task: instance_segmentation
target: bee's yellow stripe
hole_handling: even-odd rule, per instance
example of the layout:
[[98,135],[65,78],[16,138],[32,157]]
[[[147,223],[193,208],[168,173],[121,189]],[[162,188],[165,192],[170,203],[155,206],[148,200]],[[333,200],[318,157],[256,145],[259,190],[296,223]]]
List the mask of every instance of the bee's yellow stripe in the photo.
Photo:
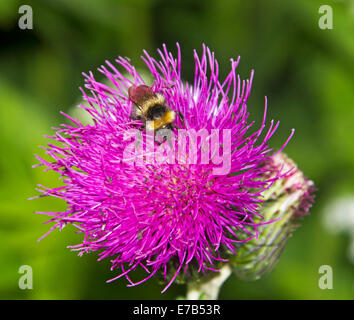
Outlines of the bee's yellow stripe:
[[151,121],[147,124],[147,129],[150,130],[157,130],[171,123],[175,120],[175,112],[173,111],[167,111],[162,118],[157,120]]

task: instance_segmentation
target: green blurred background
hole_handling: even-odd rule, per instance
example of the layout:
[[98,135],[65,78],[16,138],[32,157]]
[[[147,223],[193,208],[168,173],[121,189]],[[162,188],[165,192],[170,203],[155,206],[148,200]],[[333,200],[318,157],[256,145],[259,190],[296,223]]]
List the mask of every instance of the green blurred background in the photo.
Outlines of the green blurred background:
[[[280,120],[280,127],[272,142],[274,148],[280,147],[292,128],[296,128],[296,133],[286,150],[308,177],[314,180],[318,189],[316,203],[288,244],[275,270],[263,279],[253,282],[242,282],[233,276],[226,283],[220,294],[220,299],[353,299],[353,265],[348,256],[348,248],[353,238],[353,228],[334,227],[336,209],[329,209],[336,199],[354,196],[354,1],[313,1],[303,0],[235,1],[93,0],[41,0],[31,1],[1,0],[0,6],[0,263],[0,299],[172,299],[184,293],[186,287],[175,285],[162,295],[160,286],[154,279],[134,288],[127,288],[125,278],[109,284],[104,282],[116,274],[109,271],[110,261],[98,262],[94,253],[80,258],[65,246],[80,242],[81,237],[68,225],[61,233],[57,230],[40,242],[35,241],[49,229],[46,216],[36,215],[34,211],[52,211],[64,209],[66,204],[56,199],[39,199],[28,202],[27,198],[37,194],[34,188],[39,183],[49,186],[58,185],[58,175],[30,168],[35,162],[34,153],[44,154],[38,147],[47,143],[43,135],[52,133],[51,127],[64,122],[59,110],[69,111],[80,98],[79,86],[83,85],[82,72],[94,71],[99,80],[101,75],[95,70],[107,59],[113,61],[118,55],[130,57],[137,67],[144,67],[140,57],[144,48],[154,55],[164,42],[174,53],[176,40],[182,45],[183,73],[186,80],[192,80],[194,68],[193,49],[200,51],[204,42],[216,53],[223,76],[229,71],[229,58],[242,56],[238,71],[243,79],[248,77],[252,68],[256,71],[249,105],[252,119],[259,121],[263,112],[265,94],[269,101],[268,119]],[[33,30],[22,30],[18,28],[19,8],[23,3],[33,7]],[[318,25],[320,7],[323,3],[333,7],[333,30],[321,30]],[[30,265],[33,269],[33,290],[20,290],[18,285],[20,265]],[[321,290],[318,285],[320,275],[318,270],[321,265],[330,265],[333,269],[333,290]],[[350,208],[345,205],[344,225],[350,226]]]

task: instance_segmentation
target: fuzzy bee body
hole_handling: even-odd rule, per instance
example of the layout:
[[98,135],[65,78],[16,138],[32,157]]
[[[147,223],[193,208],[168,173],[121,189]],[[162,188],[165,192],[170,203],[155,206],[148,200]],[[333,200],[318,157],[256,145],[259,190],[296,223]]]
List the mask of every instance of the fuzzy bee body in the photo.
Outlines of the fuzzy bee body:
[[131,116],[132,120],[140,120],[144,122],[147,130],[157,130],[171,126],[174,121],[176,117],[176,113],[166,104],[165,98],[162,94],[154,92],[151,87],[144,85],[140,85],[138,86],[131,86],[128,90],[130,100],[134,103]]

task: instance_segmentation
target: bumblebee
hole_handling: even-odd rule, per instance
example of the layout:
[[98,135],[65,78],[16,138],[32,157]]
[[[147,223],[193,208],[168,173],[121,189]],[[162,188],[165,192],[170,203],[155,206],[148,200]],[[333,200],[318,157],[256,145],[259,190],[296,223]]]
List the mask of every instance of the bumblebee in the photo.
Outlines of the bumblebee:
[[144,85],[134,86],[134,85],[128,88],[129,99],[134,103],[131,115],[131,119],[136,120],[140,120],[144,122],[146,130],[153,130],[157,131],[164,128],[172,128],[173,123],[176,118],[176,112],[172,110],[166,103],[165,98],[162,94],[154,92],[151,87]]

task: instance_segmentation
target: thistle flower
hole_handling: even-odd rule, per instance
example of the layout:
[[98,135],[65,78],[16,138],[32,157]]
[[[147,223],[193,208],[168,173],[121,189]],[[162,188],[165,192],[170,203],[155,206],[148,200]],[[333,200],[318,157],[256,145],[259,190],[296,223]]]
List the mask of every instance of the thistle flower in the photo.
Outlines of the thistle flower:
[[[291,137],[292,133],[278,152],[273,153],[268,143],[280,123],[272,121],[261,139],[265,127],[267,102],[265,106],[263,121],[260,127],[250,132],[254,124],[249,122],[246,103],[250,93],[253,73],[248,81],[241,81],[235,70],[240,60],[231,60],[231,70],[225,79],[220,79],[218,64],[212,52],[204,45],[201,57],[194,51],[195,67],[194,83],[182,82],[180,49],[177,43],[177,59],[163,45],[163,50],[158,50],[160,61],[155,60],[145,50],[143,59],[153,78],[152,90],[163,95],[170,108],[184,117],[176,117],[172,132],[179,137],[173,140],[180,148],[181,132],[188,135],[203,133],[199,137],[201,142],[189,140],[189,146],[176,163],[166,161],[166,143],[158,143],[150,133],[142,127],[141,121],[131,119],[133,104],[128,95],[128,87],[146,84],[127,58],[118,57],[116,66],[107,61],[98,70],[111,82],[110,86],[95,80],[93,73],[85,74],[85,90],[81,89],[86,105],[78,105],[92,116],[94,123],[87,125],[63,113],[71,121],[72,125],[62,124],[51,138],[57,143],[49,143],[45,149],[51,160],[46,160],[38,156],[41,165],[60,174],[63,185],[56,188],[38,187],[43,196],[59,197],[67,202],[67,209],[63,212],[40,212],[50,216],[54,224],[49,232],[70,223],[83,235],[82,243],[69,247],[81,254],[97,250],[100,259],[111,258],[112,270],[119,269],[120,273],[109,282],[124,276],[132,287],[160,273],[166,284],[163,293],[179,275],[203,274],[210,270],[217,271],[221,263],[227,261],[228,256],[237,254],[235,244],[244,243],[256,237],[260,226],[271,221],[263,222],[259,209],[262,203],[262,194],[275,182],[289,173],[267,165],[272,157],[283,149]],[[130,274],[139,267],[147,272],[146,278],[136,282],[131,281]],[[133,160],[137,149],[149,150]],[[206,154],[210,162],[203,161]],[[224,161],[221,172],[219,164]],[[225,157],[219,155],[220,149]]]

